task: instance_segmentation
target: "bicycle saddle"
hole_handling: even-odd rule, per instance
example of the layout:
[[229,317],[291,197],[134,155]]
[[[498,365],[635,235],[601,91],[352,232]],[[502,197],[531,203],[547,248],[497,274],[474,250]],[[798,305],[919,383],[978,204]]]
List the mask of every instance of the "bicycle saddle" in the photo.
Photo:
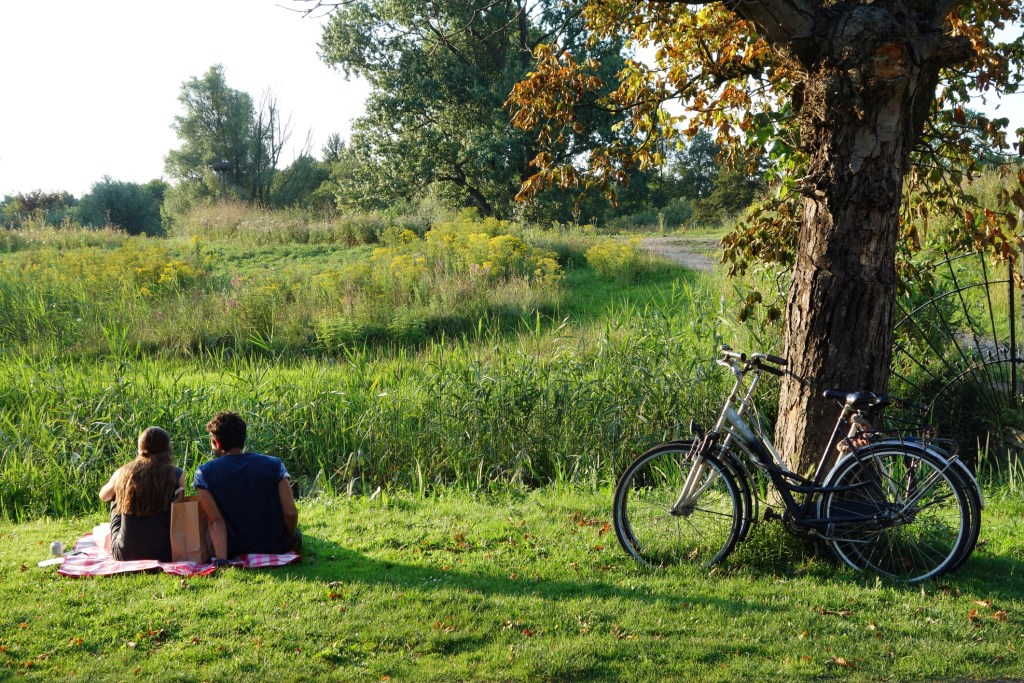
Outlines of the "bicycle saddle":
[[883,407],[892,403],[892,397],[887,394],[877,394],[869,391],[851,392],[830,389],[823,392],[823,396],[827,398],[837,399],[858,410],[862,409]]

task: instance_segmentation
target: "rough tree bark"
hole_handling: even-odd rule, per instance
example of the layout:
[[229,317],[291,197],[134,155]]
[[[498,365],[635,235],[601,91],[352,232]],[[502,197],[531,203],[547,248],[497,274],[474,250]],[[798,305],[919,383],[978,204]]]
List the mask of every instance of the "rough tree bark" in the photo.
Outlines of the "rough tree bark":
[[892,340],[891,331],[895,292],[895,254],[899,225],[898,213],[911,150],[920,137],[934,100],[939,70],[967,58],[971,46],[944,34],[944,20],[954,3],[934,0],[883,0],[837,3],[804,0],[745,0],[727,3],[735,12],[758,25],[766,37],[800,65],[805,78],[794,90],[794,107],[800,118],[801,145],[809,157],[809,172],[802,181],[803,213],[787,311],[784,348],[792,373],[782,383],[775,441],[797,471],[806,472],[816,465],[838,414],[835,404],[820,395],[825,388],[884,391],[888,379]]

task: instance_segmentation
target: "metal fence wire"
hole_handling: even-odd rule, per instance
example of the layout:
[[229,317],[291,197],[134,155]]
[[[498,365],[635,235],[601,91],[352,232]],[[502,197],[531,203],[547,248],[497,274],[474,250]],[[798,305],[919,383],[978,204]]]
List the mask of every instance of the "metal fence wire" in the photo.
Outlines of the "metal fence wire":
[[889,427],[911,431],[923,425],[935,425],[940,435],[958,441],[963,459],[973,467],[983,458],[1018,458],[1024,441],[1024,413],[1021,393],[1024,380],[1020,343],[1022,330],[1020,289],[1015,285],[1013,265],[992,265],[981,252],[946,256],[928,268],[921,269],[899,297],[889,392],[899,399],[886,413]]

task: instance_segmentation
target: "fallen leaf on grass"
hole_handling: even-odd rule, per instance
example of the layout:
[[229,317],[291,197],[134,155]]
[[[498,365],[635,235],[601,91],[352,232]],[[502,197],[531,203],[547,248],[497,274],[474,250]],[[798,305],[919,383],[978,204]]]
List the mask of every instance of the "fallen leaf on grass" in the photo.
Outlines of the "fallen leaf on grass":
[[196,645],[200,644],[202,642],[200,638],[193,636],[190,640],[191,644]]
[[972,623],[977,624],[980,622],[980,618],[978,617],[977,610],[973,609],[969,611],[967,616],[967,620]]
[[82,638],[73,637],[69,639],[69,644],[73,647],[81,646],[84,642]]
[[615,624],[611,629],[611,634],[619,640],[633,640],[637,639],[637,636],[628,632],[617,624]]
[[973,604],[986,608],[990,608],[993,603],[989,600],[975,600]]
[[993,613],[992,617],[998,621],[1006,621],[1008,618],[1008,613],[1004,610],[999,610]]
[[578,511],[573,513],[570,517],[578,526],[584,526],[591,527],[598,526],[602,524],[601,520],[586,517],[582,512]]
[[603,551],[604,547],[604,545],[599,544],[595,544],[591,549],[595,552],[599,552]]
[[18,571],[23,572],[27,571],[27,567],[25,564],[21,564]]
[[529,638],[533,636],[535,634],[528,628],[524,628],[521,632],[523,635]]
[[807,655],[803,655],[801,658],[803,662],[810,663],[813,661],[811,657]]
[[849,661],[842,657],[833,656],[831,661],[834,665],[842,667],[849,667],[853,665]]
[[802,640],[808,636],[809,635],[809,631],[807,630],[803,630],[798,636],[798,640]]
[[328,596],[329,600],[336,600],[344,596],[340,593],[339,593],[332,591],[327,594],[329,595]]
[[598,536],[602,536],[609,533],[611,530],[611,524],[605,521],[598,532]]
[[441,621],[435,621],[432,625],[432,629],[445,633],[453,633],[457,628],[453,625],[446,624]]
[[855,612],[851,610],[835,610],[823,608],[815,608],[815,612],[821,615],[832,615],[839,616],[844,618],[852,615]]

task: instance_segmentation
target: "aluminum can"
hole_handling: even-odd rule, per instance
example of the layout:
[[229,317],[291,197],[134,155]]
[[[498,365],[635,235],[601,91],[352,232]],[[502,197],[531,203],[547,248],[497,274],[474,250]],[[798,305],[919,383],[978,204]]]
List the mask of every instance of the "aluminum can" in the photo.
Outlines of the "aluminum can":
[[50,545],[50,551],[52,556],[59,556],[63,554],[63,543],[60,541],[53,541]]

